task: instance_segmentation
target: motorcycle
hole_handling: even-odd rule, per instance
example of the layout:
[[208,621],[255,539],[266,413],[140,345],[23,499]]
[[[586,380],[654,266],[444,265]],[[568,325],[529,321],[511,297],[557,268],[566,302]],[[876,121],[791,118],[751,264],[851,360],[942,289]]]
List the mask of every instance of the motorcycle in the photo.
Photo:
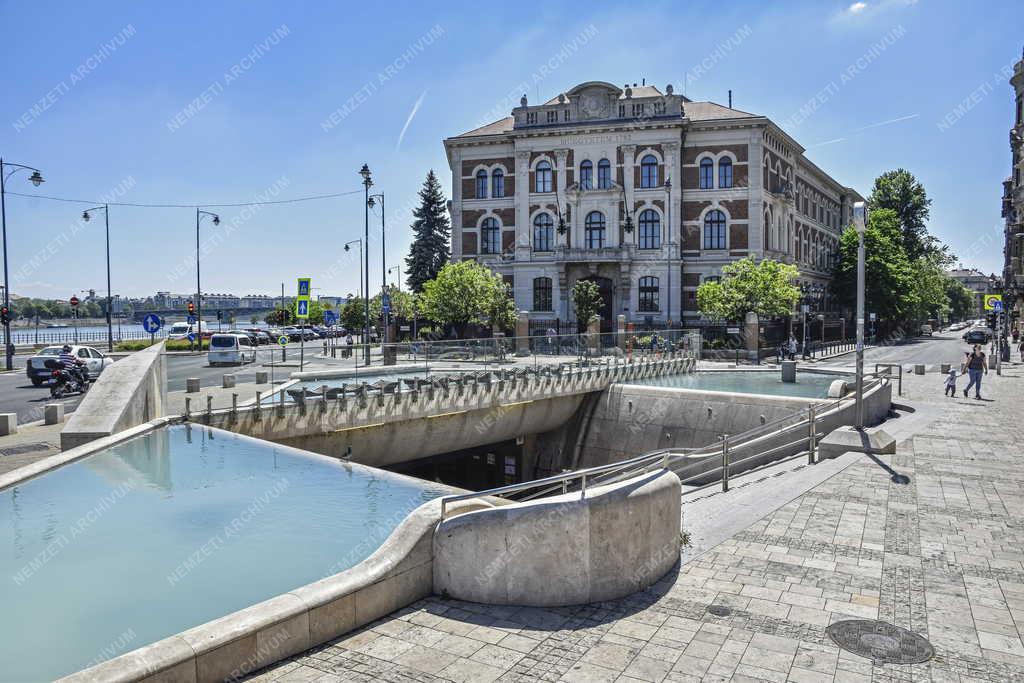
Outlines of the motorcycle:
[[81,367],[82,379],[63,366],[60,361],[49,359],[44,364],[46,368],[51,370],[51,377],[48,382],[51,398],[59,399],[68,394],[76,393],[85,394],[90,388],[86,369]]

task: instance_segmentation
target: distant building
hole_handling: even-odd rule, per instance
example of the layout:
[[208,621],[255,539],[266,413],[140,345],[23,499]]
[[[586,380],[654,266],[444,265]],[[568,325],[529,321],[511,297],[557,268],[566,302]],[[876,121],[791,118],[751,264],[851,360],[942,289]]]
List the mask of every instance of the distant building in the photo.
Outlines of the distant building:
[[574,321],[570,292],[577,280],[593,280],[603,297],[602,324],[608,330],[620,314],[633,323],[699,325],[696,292],[702,281],[719,278],[725,265],[749,255],[798,265],[801,284],[827,286],[843,226],[851,224],[853,203],[863,198],[804,157],[804,148],[769,118],[711,102],[695,102],[666,88],[591,81],[576,86],[541,104],[529,104],[525,95],[509,117],[444,140],[452,177],[452,261],[474,259],[500,274],[511,285],[518,309],[529,311],[532,329],[543,329],[556,319]]
[[1008,307],[1015,307],[1019,314],[1024,308],[1024,178],[1024,96],[1024,57],[1014,65],[1014,74],[1010,80],[1014,93],[1015,110],[1014,123],[1009,135],[1012,159],[1011,174],[1003,184],[1002,215],[1005,219],[1004,278]]
[[967,269],[957,269],[946,272],[948,276],[958,281],[974,294],[975,307],[971,314],[972,316],[979,317],[984,316],[984,295],[991,291],[990,276],[976,269],[969,268]]

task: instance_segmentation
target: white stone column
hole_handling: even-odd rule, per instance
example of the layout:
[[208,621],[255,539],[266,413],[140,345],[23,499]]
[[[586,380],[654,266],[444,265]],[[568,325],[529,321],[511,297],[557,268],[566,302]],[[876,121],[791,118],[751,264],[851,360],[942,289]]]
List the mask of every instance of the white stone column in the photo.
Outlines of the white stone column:
[[748,230],[748,242],[749,254],[763,257],[765,248],[764,239],[764,211],[767,201],[766,195],[763,187],[763,133],[761,129],[753,129],[751,133],[748,148],[748,181],[749,185]]
[[[531,231],[531,225],[529,217],[529,194],[531,189],[529,183],[529,169],[530,151],[515,151],[515,189],[514,198],[516,229],[517,261],[522,258],[528,259],[531,253],[530,247],[532,238]],[[526,244],[525,251],[519,248]]]
[[452,185],[452,197],[450,206],[451,230],[451,245],[452,261],[457,262],[461,260],[462,252],[462,169],[461,150],[457,148],[451,150],[451,169],[453,178]]

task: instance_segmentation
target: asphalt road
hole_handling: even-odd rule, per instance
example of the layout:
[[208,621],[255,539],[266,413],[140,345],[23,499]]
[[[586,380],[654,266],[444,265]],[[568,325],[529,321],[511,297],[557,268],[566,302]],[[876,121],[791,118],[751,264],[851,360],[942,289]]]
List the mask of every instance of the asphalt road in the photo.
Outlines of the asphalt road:
[[[915,364],[924,364],[930,366],[945,363],[958,365],[967,351],[972,347],[961,340],[961,332],[942,333],[929,337],[920,337],[911,339],[899,344],[878,346],[866,349],[864,355],[865,370],[872,373],[875,363],[897,363],[903,365],[905,369]],[[840,357],[822,361],[819,365],[840,366],[853,366],[855,362],[855,354],[851,353]],[[987,345],[984,350],[988,353]]]

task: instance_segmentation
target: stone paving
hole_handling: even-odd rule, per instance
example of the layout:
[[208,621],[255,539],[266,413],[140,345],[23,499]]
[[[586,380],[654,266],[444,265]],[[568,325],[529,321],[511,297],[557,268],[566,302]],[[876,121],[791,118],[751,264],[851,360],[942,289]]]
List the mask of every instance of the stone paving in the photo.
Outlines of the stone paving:
[[[896,456],[846,456],[851,464],[675,570],[648,591],[613,602],[552,609],[486,606],[432,597],[344,637],[260,672],[253,680],[282,682],[301,681],[777,681],[855,683],[885,681],[1024,681],[1024,471],[1019,467],[1024,431],[1019,399],[1024,365],[986,376],[985,391],[992,401],[943,398],[940,374],[905,378],[903,403],[912,405],[888,425],[899,440]],[[879,664],[835,647],[824,630],[832,622],[851,618],[884,620],[928,637],[935,649],[935,658],[918,665]],[[687,508],[734,492],[684,499],[684,520]],[[786,479],[763,477],[751,486],[775,486]]]

